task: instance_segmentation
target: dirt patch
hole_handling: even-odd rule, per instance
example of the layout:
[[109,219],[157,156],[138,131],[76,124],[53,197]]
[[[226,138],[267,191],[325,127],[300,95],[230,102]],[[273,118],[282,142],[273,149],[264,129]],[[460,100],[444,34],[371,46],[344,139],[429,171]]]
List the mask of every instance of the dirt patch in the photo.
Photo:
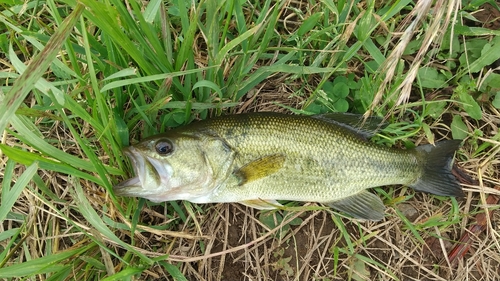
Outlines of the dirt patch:
[[[213,234],[210,240],[205,242],[207,251],[201,253],[198,241],[190,245],[195,249],[189,256],[200,256],[200,261],[189,263],[186,275],[190,280],[346,280],[428,280],[462,280],[459,275],[464,265],[451,268],[443,261],[445,254],[451,250],[454,241],[458,240],[461,234],[459,230],[453,228],[436,230],[432,228],[419,229],[420,241],[398,215],[392,206],[388,206],[386,220],[377,223],[356,221],[340,217],[329,210],[302,211],[283,213],[282,211],[275,213],[283,216],[283,223],[272,230],[259,220],[260,212],[238,204],[217,204],[209,213],[215,216],[205,218],[202,226],[203,232]],[[419,194],[406,202],[420,207],[418,216],[412,225],[416,227],[424,224],[441,212],[444,220],[450,211],[449,204],[440,204],[427,195]],[[468,276],[481,276],[481,267],[486,265],[479,262],[475,272],[469,272]],[[298,219],[302,222],[297,225],[289,225],[290,220]],[[487,263],[498,266],[498,262],[493,259]],[[206,259],[201,258],[215,253],[217,256]],[[435,244],[426,243],[434,238]],[[498,220],[498,214],[494,219]],[[481,243],[479,237],[477,243]]]
[[[227,240],[228,248],[234,247],[244,244],[250,244],[247,249],[234,252],[225,257],[226,262],[222,264],[223,268],[221,276],[221,280],[262,280],[292,280],[298,276],[312,276],[311,271],[322,265],[321,261],[333,245],[334,222],[326,218],[328,212],[320,212],[313,214],[304,211],[297,217],[305,223],[293,227],[278,226],[273,233],[264,240],[256,243],[251,243],[260,237],[256,234],[263,235],[273,230],[268,229],[257,220],[247,217],[252,216],[258,217],[258,212],[232,203],[227,207],[233,218],[227,228]],[[321,276],[328,276],[333,269],[331,265],[323,264],[323,273],[316,276],[321,280]],[[212,260],[212,267],[221,267],[221,258]],[[221,240],[214,250],[222,250],[225,244]]]
[[474,13],[474,17],[479,21],[478,25],[487,28],[494,30],[499,30],[500,28],[500,11],[488,3],[484,3],[476,13]]

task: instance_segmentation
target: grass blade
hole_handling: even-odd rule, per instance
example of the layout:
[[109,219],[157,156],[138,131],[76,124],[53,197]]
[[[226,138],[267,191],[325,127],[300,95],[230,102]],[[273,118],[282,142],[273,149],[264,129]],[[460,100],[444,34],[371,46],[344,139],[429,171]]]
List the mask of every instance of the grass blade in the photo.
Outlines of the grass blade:
[[[73,178],[71,181],[74,183],[75,200],[78,202],[78,208],[81,213],[92,226],[103,236],[124,248],[129,250],[133,252],[141,258],[142,260],[151,264],[153,261],[149,258],[143,254],[133,249],[127,244],[119,239],[109,228],[103,221],[97,213],[89,202],[80,184]],[[112,252],[113,256],[116,253]]]
[[42,52],[37,55],[23,74],[17,79],[12,87],[0,104],[0,132],[3,132],[11,117],[24,100],[27,95],[31,90],[33,86],[43,74],[54,60],[62,45],[72,30],[84,9],[84,5],[77,4],[71,15],[65,20],[49,41]]
[[0,278],[16,278],[25,277],[37,274],[43,274],[53,272],[57,272],[63,270],[69,266],[63,263],[69,259],[69,258],[77,256],[87,251],[89,247],[88,246],[52,254],[51,255],[17,264],[2,268],[0,268]]
[[[28,167],[24,172],[16,181],[12,188],[9,189],[10,181],[4,181],[2,184],[2,196],[0,199],[0,223],[3,222],[9,212],[14,205],[19,196],[28,183],[32,179],[38,168],[38,164],[35,162]],[[14,170],[10,169],[5,172],[11,174]],[[10,164],[14,163],[9,160]],[[12,169],[12,165],[8,165],[11,167]]]

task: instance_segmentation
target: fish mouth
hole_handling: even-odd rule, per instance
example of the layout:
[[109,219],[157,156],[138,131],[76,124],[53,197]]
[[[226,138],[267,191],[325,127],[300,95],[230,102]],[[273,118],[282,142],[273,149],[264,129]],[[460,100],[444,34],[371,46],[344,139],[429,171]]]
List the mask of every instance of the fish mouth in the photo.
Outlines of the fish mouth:
[[118,184],[113,187],[115,195],[131,197],[131,196],[146,197],[152,194],[157,193],[159,188],[168,186],[169,173],[166,165],[160,161],[152,157],[143,154],[137,149],[133,147],[128,147],[123,150],[123,152],[130,160],[135,176]]

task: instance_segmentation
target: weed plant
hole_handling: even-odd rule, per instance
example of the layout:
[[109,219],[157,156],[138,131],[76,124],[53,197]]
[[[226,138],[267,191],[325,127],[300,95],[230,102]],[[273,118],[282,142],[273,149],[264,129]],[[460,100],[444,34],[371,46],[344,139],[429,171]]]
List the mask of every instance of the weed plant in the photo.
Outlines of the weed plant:
[[[446,255],[478,213],[499,209],[485,204],[487,195],[500,193],[494,186],[499,186],[500,116],[500,57],[499,8],[495,1],[422,0],[418,1],[250,1],[220,0],[180,1],[56,0],[34,1],[4,0],[0,1],[0,155],[0,280],[444,280],[500,280],[499,231],[494,225],[500,218],[497,211],[488,221],[488,231],[474,238],[471,251],[453,267]],[[460,167],[479,182],[465,187],[466,197],[457,199],[417,194],[403,186],[376,188],[388,207],[386,220],[378,223],[358,222],[317,205],[289,203],[287,211],[263,213],[235,204],[214,204],[198,205],[187,202],[154,203],[136,198],[116,198],[111,186],[130,176],[132,170],[120,150],[148,136],[207,117],[253,111],[277,111],[298,114],[316,114],[334,111],[384,116],[391,125],[372,140],[383,145],[411,147],[448,138],[465,140],[455,160]],[[418,216],[409,218],[402,205],[415,208]]]

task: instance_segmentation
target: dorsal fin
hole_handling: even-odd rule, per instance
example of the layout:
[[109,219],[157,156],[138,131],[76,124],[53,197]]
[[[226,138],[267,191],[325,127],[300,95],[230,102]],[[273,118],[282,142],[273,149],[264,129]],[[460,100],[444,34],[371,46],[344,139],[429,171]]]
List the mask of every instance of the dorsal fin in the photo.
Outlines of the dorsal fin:
[[383,122],[382,118],[374,116],[370,116],[365,119],[363,115],[347,113],[326,113],[324,114],[316,115],[312,116],[313,118],[337,125],[343,127],[352,131],[360,135],[365,138],[369,138],[376,134],[380,130],[387,126],[387,124]]

